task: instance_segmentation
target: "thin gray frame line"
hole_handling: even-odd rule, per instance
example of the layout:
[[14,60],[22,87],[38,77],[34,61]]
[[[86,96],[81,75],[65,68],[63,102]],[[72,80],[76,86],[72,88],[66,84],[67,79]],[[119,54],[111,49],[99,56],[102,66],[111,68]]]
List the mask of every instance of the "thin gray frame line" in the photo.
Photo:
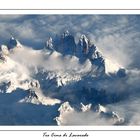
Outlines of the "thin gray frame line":
[[134,10],[132,11],[136,10],[140,10],[140,9],[127,9],[123,8],[125,9],[122,8],[118,9],[120,8],[112,9],[101,9],[103,8],[95,9],[91,9],[93,8],[89,9],[84,8],[74,9],[75,8],[69,9],[65,9],[61,8],[63,9],[59,8],[50,8],[52,9],[48,8],[49,9],[45,8],[40,9],[42,8],[36,8],[32,9],[28,8],[29,9],[23,9],[25,8],[22,9],[18,8],[20,9],[12,8],[8,8],[10,9],[6,8],[4,9],[0,9],[1,10],[23,10],[21,11],[26,10],[49,10],[47,11],[51,10],[49,11],[54,10],[78,10],[76,11],[81,10],[91,10],[95,11],[102,10],[111,10],[109,11],[116,10],[124,10],[122,11],[129,10]]

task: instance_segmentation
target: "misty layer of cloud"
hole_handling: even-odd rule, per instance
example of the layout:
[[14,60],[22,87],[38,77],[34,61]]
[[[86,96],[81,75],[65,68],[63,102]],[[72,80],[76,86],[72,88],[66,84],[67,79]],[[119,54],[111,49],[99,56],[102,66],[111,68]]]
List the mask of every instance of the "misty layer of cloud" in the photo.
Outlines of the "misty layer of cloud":
[[[85,61],[85,63],[84,64],[80,64],[79,60],[77,57],[73,56],[64,56],[59,53],[55,51],[52,53],[46,55],[45,53],[45,49],[44,51],[36,50],[31,49],[33,48],[25,47],[24,45],[24,47],[17,50],[16,50],[10,54],[10,56],[13,60],[26,67],[31,74],[34,73],[34,68],[42,68],[47,71],[51,71],[55,72],[59,71],[67,73],[72,72],[73,72],[76,74],[85,73],[91,70],[91,66],[92,66],[90,61],[89,60]],[[47,51],[46,52],[47,54]],[[30,61],[27,61],[28,60]]]
[[139,69],[140,65],[137,58],[140,50],[139,43],[140,30],[139,26],[140,16],[138,15],[1,15],[0,18],[1,19],[0,24],[0,44],[9,39],[10,34],[13,34],[17,38],[24,44],[28,46],[31,46],[36,49],[43,48],[44,43],[49,36],[55,37],[56,33],[58,35],[62,33],[64,30],[68,29],[75,36],[75,40],[78,41],[80,34],[86,34],[96,45],[103,52],[104,56],[117,62],[121,65],[125,67],[135,67]]

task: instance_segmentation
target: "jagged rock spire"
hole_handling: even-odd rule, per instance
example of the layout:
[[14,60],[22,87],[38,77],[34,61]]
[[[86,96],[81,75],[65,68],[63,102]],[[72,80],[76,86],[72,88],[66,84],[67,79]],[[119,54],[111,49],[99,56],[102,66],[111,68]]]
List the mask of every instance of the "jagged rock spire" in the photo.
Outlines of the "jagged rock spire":
[[81,48],[81,51],[84,53],[82,54],[87,54],[88,53],[89,45],[89,40],[85,35],[81,35],[80,40],[79,38],[79,43],[78,43]]
[[71,34],[70,33],[67,29],[61,36],[60,39],[58,36],[59,40],[58,38],[56,42],[55,40],[55,45],[56,51],[57,51],[65,55],[70,54],[70,55],[74,55],[76,50],[76,45],[74,36]]
[[21,43],[11,35],[11,37],[9,41],[8,46],[9,49],[14,49],[12,48],[18,47],[18,48],[22,47]]
[[1,54],[6,55],[10,54],[9,53],[8,47],[5,45],[1,45],[0,49],[1,53]]
[[70,35],[70,33],[67,29],[63,34],[63,35],[61,36],[66,37]]
[[46,42],[45,48],[50,50],[54,50],[53,45],[53,40],[50,36]]

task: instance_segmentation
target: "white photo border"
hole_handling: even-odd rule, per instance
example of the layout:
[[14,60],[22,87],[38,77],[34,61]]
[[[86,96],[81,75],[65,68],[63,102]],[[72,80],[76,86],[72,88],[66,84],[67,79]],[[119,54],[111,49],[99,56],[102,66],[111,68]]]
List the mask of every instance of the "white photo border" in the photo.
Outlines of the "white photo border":
[[[78,132],[82,132],[82,134],[86,132],[89,134],[89,137],[88,137],[84,139],[88,139],[95,138],[99,140],[104,138],[104,139],[108,138],[108,140],[111,140],[115,134],[115,139],[119,139],[124,138],[128,139],[128,140],[133,138],[134,134],[136,138],[137,137],[140,137],[140,126],[0,126],[0,137],[1,137],[8,140],[9,138],[13,138],[16,140],[20,138],[24,139],[27,138],[32,138],[35,140],[40,138],[41,139],[45,139],[47,138],[43,136],[45,132],[53,133],[54,132]],[[140,13],[140,9],[92,9],[68,9],[70,10],[64,9],[16,9],[1,9],[0,12],[0,14],[7,14],[11,15],[16,14],[30,14],[28,15],[35,14],[49,14],[49,15],[53,14],[57,15],[61,14],[65,15],[72,14],[87,14],[116,15],[122,14],[131,15],[139,15]],[[62,138],[56,137],[49,137],[46,139],[64,139],[61,137]],[[66,139],[70,139],[69,136],[68,138],[64,138]],[[98,138],[96,137],[97,135],[98,137]],[[80,138],[76,138],[77,139],[79,139]],[[74,139],[75,139],[75,137],[73,138]]]

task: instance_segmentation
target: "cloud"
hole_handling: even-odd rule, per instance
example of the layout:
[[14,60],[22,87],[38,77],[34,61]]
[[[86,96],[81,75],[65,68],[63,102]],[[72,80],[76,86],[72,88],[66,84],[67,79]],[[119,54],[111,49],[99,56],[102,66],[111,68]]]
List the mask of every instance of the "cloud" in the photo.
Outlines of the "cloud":
[[[35,71],[35,67],[41,67],[47,71],[54,71],[73,74],[85,73],[91,70],[91,63],[88,61],[83,65],[80,64],[78,58],[69,56],[65,57],[60,54],[55,52],[46,56],[44,50],[33,51],[36,49],[41,49],[44,47],[44,43],[49,36],[55,37],[56,34],[61,34],[64,30],[69,29],[74,36],[77,43],[81,34],[86,34],[91,40],[99,49],[104,57],[114,62],[115,62],[128,69],[127,72],[127,76],[124,78],[120,78],[116,77],[111,79],[102,80],[97,84],[101,89],[104,88],[109,96],[110,92],[111,93],[123,96],[123,94],[128,95],[122,103],[107,105],[114,110],[116,110],[121,114],[128,120],[128,124],[140,124],[139,118],[138,118],[140,110],[138,109],[139,103],[139,96],[140,87],[139,89],[140,77],[140,65],[139,61],[140,43],[139,39],[140,33],[140,29],[139,24],[140,16],[136,15],[0,15],[0,43],[2,44],[6,42],[9,38],[11,33],[23,43],[26,47],[22,49],[16,53],[16,51],[11,55],[12,59],[23,65],[26,69],[28,74],[32,75]],[[99,120],[97,115],[92,112],[88,112],[87,114],[78,112],[73,112],[70,116],[66,116],[66,122],[70,124],[81,124],[102,125],[113,124],[105,120]],[[124,113],[127,111],[129,113]],[[21,69],[18,71],[22,71]]]
[[115,122],[114,123],[113,119],[108,119],[101,117],[100,116],[100,115],[91,111],[87,112],[80,112],[74,111],[63,115],[61,122],[62,127],[64,125],[113,125]]
[[5,22],[9,21],[7,22],[20,19],[24,17],[24,15],[15,15],[17,14],[13,15],[7,14],[8,15],[3,15],[1,14],[0,16],[1,22]]
[[117,114],[120,114],[125,120],[126,125],[140,125],[140,120],[138,116],[140,115],[140,108],[139,110],[140,101],[139,96],[133,97],[132,95],[132,97],[127,100],[128,101],[124,101],[114,104],[108,105],[107,107],[117,112],[119,113]]
[[138,69],[134,69],[132,70],[128,70],[127,72],[127,76],[124,78],[115,78],[111,80],[112,79],[100,81],[101,82],[97,84],[99,84],[98,87],[105,89],[105,90],[107,94],[108,98],[112,95],[109,94],[113,94],[114,98],[115,101],[118,96],[120,98],[119,102],[115,102],[107,105],[106,107],[116,112],[122,117],[125,119],[125,125],[140,125],[140,120],[138,116],[140,115],[140,108],[139,110],[140,102],[140,89],[139,85],[140,81],[140,70]]
[[20,38],[29,39],[27,40],[32,39],[36,39],[37,37],[33,29],[32,30],[32,25],[31,25],[28,23],[29,24],[25,23],[22,25],[15,25],[14,27],[15,31],[14,32],[19,34],[16,35]]
[[[99,90],[105,90],[105,97],[110,100],[108,101],[112,103],[114,102],[114,103],[122,101],[122,102],[125,101],[129,100],[132,96],[132,98],[138,97],[140,90],[139,84],[140,82],[140,71],[136,69],[134,70],[130,70],[126,71],[126,76],[122,78],[118,77],[117,75],[113,75],[109,78],[103,79],[99,81],[101,82],[97,81],[97,82],[95,81],[96,88]],[[105,101],[104,103],[106,103]]]

